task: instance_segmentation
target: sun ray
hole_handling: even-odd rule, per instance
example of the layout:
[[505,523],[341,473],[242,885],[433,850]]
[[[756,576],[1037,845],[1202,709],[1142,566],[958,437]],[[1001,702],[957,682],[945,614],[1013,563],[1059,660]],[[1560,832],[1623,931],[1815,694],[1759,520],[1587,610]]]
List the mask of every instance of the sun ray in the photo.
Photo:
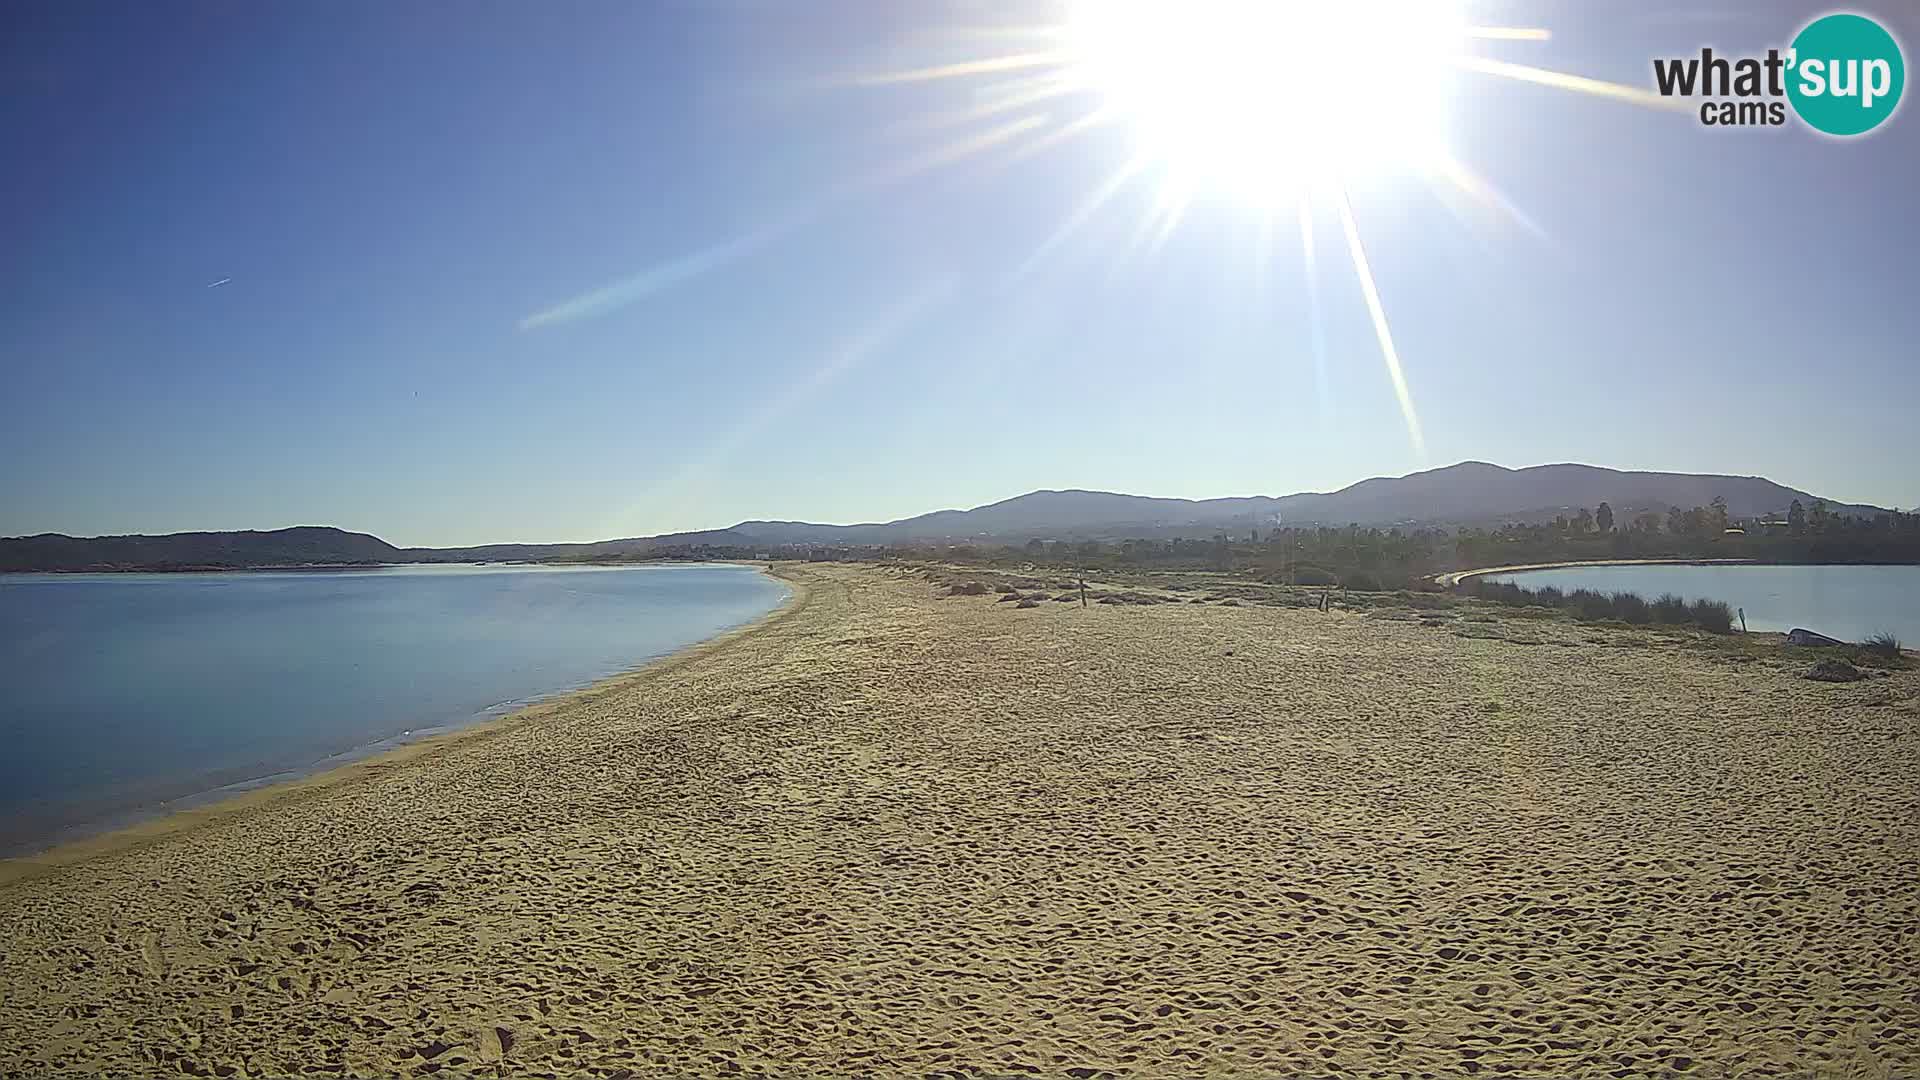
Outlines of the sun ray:
[[1078,230],[1121,191],[1146,164],[1144,158],[1137,156],[1126,161],[1104,181],[1087,195],[1061,225],[1024,260],[1009,277],[1009,281],[1016,281],[1028,275],[1055,249]]
[[947,276],[929,280],[879,310],[876,316],[826,352],[818,366],[798,372],[742,413],[732,425],[712,435],[695,456],[683,461],[646,495],[654,500],[699,486],[732,455],[826,387],[893,346],[916,325],[949,301],[956,291],[956,282]]
[[1304,195],[1298,201],[1298,212],[1309,312],[1311,345],[1314,364],[1314,379],[1318,417],[1324,431],[1331,418],[1330,388],[1328,383],[1325,333],[1319,286],[1311,199]]
[[1454,190],[1465,195],[1482,208],[1516,225],[1539,240],[1550,241],[1551,237],[1533,218],[1511,202],[1507,196],[1453,155],[1447,154],[1433,162],[1433,171]]
[[1114,115],[1112,109],[1100,108],[1091,111],[1040,136],[1024,142],[1005,156],[1004,162],[1009,163],[1023,159],[1097,126],[1111,122]]
[[1426,454],[1424,439],[1414,405],[1368,259],[1345,190],[1336,191],[1338,211],[1350,254],[1411,442],[1417,456],[1424,462]]
[[1045,126],[1048,120],[1043,116],[1027,116],[943,145],[910,158],[878,169],[847,182],[834,191],[836,195],[849,195],[892,184],[909,177],[989,150],[1021,135]]
[[869,87],[941,80],[1024,70],[1068,63],[1072,54],[1059,50],[1004,55],[923,68],[855,77],[851,85]]
[[1665,97],[1646,89],[1547,69],[1481,57],[1464,55],[1455,58],[1455,63],[1463,69],[1524,82],[1528,82],[1592,96],[1611,99],[1663,111],[1691,111],[1692,106],[1683,99]]
[[1028,116],[941,146],[917,156],[847,180],[811,202],[742,235],[647,268],[638,273],[574,297],[523,318],[518,325],[522,332],[609,314],[660,291],[720,269],[767,246],[792,231],[820,217],[832,205],[994,147],[1045,124],[1044,118]]
[[992,83],[982,89],[980,98],[966,107],[945,110],[920,117],[912,126],[922,129],[952,126],[991,119],[1004,114],[1066,98],[1084,89],[1082,84],[1061,73],[1050,73],[1030,78]]
[[1194,200],[1195,193],[1191,182],[1180,178],[1166,178],[1162,183],[1158,198],[1133,238],[1130,249],[1144,244],[1146,254],[1150,257],[1158,253],[1176,229]]
[[606,314],[636,302],[651,294],[714,271],[757,251],[811,220],[818,211],[810,208],[794,212],[732,239],[661,263],[633,275],[559,303],[522,319],[518,326],[522,331],[571,322]]

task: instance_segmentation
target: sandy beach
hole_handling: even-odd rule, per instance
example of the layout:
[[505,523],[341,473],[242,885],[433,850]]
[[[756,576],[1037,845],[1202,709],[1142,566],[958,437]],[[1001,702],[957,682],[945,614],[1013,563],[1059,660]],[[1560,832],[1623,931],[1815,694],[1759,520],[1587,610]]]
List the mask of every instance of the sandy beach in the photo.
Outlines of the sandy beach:
[[1018,604],[954,595],[903,569],[795,564],[793,601],[762,624],[492,726],[0,870],[0,1074],[639,1076],[1920,1076],[1920,672],[1841,685],[1804,681],[1792,663],[1687,635],[1404,611],[1322,612],[1254,603]]

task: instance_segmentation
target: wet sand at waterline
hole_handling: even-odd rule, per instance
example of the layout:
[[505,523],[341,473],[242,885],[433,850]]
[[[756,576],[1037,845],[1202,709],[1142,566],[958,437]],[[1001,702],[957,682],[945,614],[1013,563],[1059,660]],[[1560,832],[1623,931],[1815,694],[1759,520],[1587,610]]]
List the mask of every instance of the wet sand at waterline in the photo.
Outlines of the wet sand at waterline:
[[796,597],[763,623],[619,680],[477,730],[11,868],[0,902],[0,1074],[796,1076],[1737,1075],[1912,1076],[1920,1066],[1920,674],[1832,686],[1727,650],[1561,623],[1448,625],[1248,604],[1018,606],[989,596],[941,597],[925,578],[877,568],[789,568]]

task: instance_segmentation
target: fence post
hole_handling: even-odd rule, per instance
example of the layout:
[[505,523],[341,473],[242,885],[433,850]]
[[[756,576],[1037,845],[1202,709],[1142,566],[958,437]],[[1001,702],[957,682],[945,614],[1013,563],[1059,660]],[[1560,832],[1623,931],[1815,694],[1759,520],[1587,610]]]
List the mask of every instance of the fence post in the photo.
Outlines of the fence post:
[[1744,607],[1738,609],[1739,616],[1742,628],[1742,633],[1744,634],[1748,633],[1747,625],[1744,614]]

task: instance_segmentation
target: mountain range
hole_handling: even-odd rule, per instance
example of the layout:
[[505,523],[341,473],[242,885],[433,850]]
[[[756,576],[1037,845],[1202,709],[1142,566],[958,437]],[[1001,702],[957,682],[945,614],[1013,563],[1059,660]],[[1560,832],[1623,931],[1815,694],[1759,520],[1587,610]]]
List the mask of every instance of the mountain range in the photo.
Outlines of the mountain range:
[[[847,546],[976,541],[1013,541],[1207,533],[1289,525],[1376,525],[1458,524],[1556,516],[1608,502],[1623,521],[1628,513],[1702,506],[1721,496],[1736,519],[1783,513],[1795,499],[1808,506],[1818,497],[1759,477],[1623,471],[1579,464],[1557,464],[1511,469],[1482,462],[1466,462],[1404,476],[1368,479],[1333,492],[1189,500],[1078,490],[1038,491],[967,510],[943,510],[891,522],[842,525],[753,520],[724,529],[573,544],[502,544],[455,548],[398,548],[370,535],[320,527],[257,531],[79,538],[56,534],[0,539],[0,571],[70,570],[154,567],[308,565],[632,557],[666,549],[706,546],[773,550],[798,546]],[[1828,502],[1835,513],[1874,514],[1879,507]]]

